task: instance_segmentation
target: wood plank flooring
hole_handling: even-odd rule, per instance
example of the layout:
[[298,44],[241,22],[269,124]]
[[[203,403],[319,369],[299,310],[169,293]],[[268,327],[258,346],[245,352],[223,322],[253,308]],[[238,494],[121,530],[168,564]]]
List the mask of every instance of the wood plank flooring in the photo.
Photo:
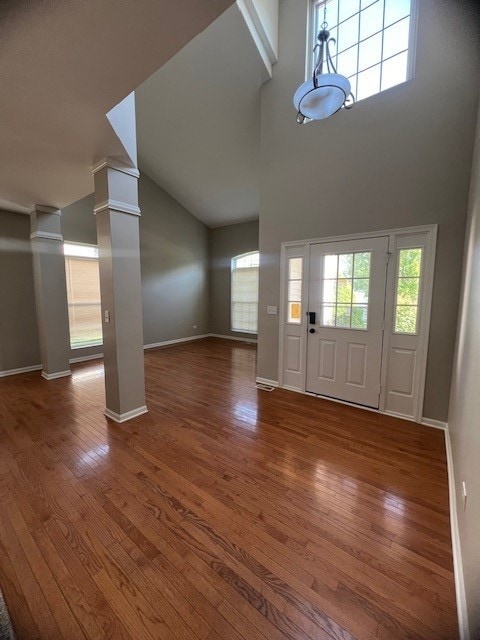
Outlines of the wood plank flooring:
[[45,382],[37,372],[0,381],[0,581],[19,640],[95,639],[142,640],[374,640],[451,640],[457,637],[444,440],[441,431],[287,391],[262,392],[254,388],[255,348],[247,344],[210,339],[145,353],[149,413],[121,426],[104,418],[103,366],[100,360],[75,366],[72,378]]

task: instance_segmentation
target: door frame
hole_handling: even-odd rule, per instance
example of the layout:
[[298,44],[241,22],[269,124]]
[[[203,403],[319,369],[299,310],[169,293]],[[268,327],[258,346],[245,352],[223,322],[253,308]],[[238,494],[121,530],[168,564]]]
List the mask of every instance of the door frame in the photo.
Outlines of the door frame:
[[430,324],[438,225],[434,224],[361,233],[283,242],[281,246],[280,267],[279,341],[278,386],[284,388],[314,396],[318,395],[306,391],[306,373],[307,339],[303,339],[301,358],[301,385],[299,389],[284,384],[284,348],[286,305],[286,291],[287,283],[286,270],[288,249],[298,248],[298,254],[303,253],[303,277],[302,290],[304,301],[302,308],[302,315],[308,310],[309,296],[310,247],[314,244],[373,238],[384,236],[388,236],[388,257],[392,256],[396,248],[397,239],[403,236],[426,235],[422,280],[422,293],[419,308],[419,331],[418,364],[415,380],[416,395],[414,399],[413,417],[386,411],[387,378],[388,358],[392,332],[396,269],[395,261],[390,259],[387,264],[387,271],[384,326],[384,336],[382,350],[379,409],[374,409],[322,396],[318,396],[335,402],[339,402],[372,411],[394,415],[421,423],[423,418],[426,370]]

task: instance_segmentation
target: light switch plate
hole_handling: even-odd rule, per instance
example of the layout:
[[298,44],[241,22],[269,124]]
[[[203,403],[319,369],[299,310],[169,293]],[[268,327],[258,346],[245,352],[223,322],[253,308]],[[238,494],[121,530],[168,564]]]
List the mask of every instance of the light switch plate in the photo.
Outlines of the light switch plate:
[[270,315],[277,315],[277,306],[267,306],[267,314]]

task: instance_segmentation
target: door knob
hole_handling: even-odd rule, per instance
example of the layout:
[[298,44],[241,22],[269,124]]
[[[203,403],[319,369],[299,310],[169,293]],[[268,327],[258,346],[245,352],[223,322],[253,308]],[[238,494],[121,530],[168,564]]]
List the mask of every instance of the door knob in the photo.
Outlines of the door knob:
[[315,329],[314,328],[310,328],[309,331],[311,334],[315,333]]

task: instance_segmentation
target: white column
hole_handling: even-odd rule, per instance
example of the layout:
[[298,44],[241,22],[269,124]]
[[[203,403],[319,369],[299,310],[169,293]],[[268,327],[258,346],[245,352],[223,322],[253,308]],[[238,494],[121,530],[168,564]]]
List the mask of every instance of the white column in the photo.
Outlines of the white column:
[[64,254],[61,227],[61,211],[49,206],[35,205],[30,214],[34,272],[35,292],[40,350],[43,370],[41,375],[48,380],[71,375],[69,360],[70,352],[70,343]]
[[93,168],[95,187],[95,207],[100,273],[100,281],[102,308],[103,345],[105,372],[106,406],[105,415],[118,422],[123,422],[146,412],[144,369],[139,233],[140,210],[138,206],[138,170],[124,165],[107,157]]

